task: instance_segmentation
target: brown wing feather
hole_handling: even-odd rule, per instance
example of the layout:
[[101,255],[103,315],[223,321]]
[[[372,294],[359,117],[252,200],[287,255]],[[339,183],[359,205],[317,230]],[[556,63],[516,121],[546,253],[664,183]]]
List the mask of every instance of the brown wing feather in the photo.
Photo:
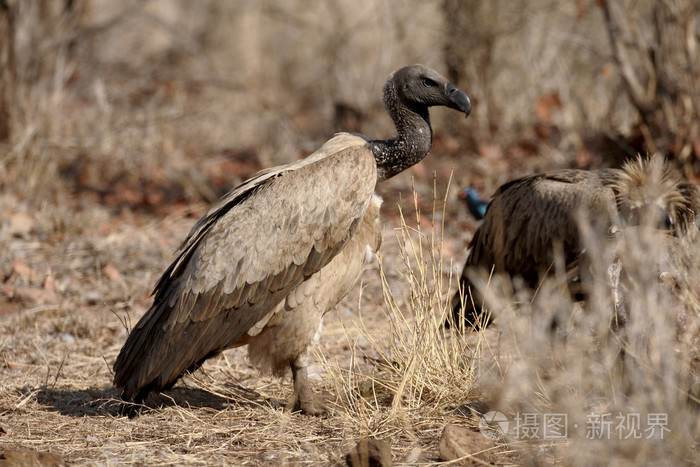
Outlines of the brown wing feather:
[[249,329],[261,319],[295,287],[330,261],[344,246],[354,232],[370,201],[376,181],[376,163],[362,138],[340,133],[318,151],[302,161],[259,174],[230,193],[194,226],[181,248],[178,256],[156,284],[154,304],[133,329],[114,365],[116,386],[123,388],[123,397],[130,399],[169,386],[187,369],[197,365],[210,356],[232,345]]
[[515,180],[501,187],[490,204],[484,221],[475,234],[471,243],[472,250],[466,263],[471,266],[495,266],[497,270],[523,275],[527,278],[549,267],[551,263],[553,242],[560,241],[571,260],[580,252],[579,232],[576,218],[584,211],[591,217],[598,217],[600,212],[607,212],[614,204],[614,193],[607,186],[615,171],[607,170],[601,171],[568,170],[530,176]]
[[[559,243],[565,256],[566,265],[574,264],[581,251],[578,223],[578,216],[582,214],[602,223],[599,227],[604,230],[609,227],[610,217],[600,215],[614,208],[615,198],[611,185],[620,171],[616,169],[604,169],[596,171],[565,170],[523,177],[504,184],[495,193],[482,224],[475,233],[470,244],[471,250],[463,269],[458,292],[454,295],[452,304],[457,316],[463,302],[466,316],[472,322],[481,309],[481,299],[469,280],[469,276],[477,271],[488,275],[492,269],[496,272],[506,272],[512,276],[520,276],[532,287],[536,286],[542,274],[552,266],[554,243]],[[463,298],[471,293],[471,298]]]
[[355,234],[342,251],[320,270],[289,293],[285,301],[247,333],[248,354],[251,362],[262,370],[269,370],[280,376],[294,363],[306,354],[319,330],[323,315],[339,303],[357,282],[367,263],[378,249],[381,242],[381,229],[379,225],[380,198],[374,196]]

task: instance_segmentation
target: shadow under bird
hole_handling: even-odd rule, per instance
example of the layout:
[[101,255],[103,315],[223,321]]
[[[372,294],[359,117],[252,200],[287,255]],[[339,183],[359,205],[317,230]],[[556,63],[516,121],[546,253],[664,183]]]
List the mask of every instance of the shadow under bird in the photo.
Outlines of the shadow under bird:
[[612,240],[617,232],[630,226],[649,225],[677,236],[682,236],[697,230],[694,222],[700,206],[700,187],[682,179],[659,155],[645,160],[641,158],[627,162],[622,169],[578,170],[560,170],[518,178],[499,187],[492,197],[483,221],[470,242],[470,251],[459,282],[459,289],[452,298],[453,318],[458,325],[463,319],[467,325],[487,326],[491,316],[482,316],[483,297],[473,282],[476,273],[486,281],[491,274],[506,274],[511,278],[520,277],[529,288],[536,289],[544,278],[552,272],[556,251],[563,261],[570,293],[578,300],[585,297],[581,279],[586,269],[586,258],[581,231],[581,222],[587,222],[604,241]]
[[384,103],[398,134],[387,140],[373,140],[361,135],[339,133],[306,158],[286,165],[263,170],[227,194],[195,224],[181,246],[176,258],[155,285],[153,304],[133,328],[114,364],[114,383],[125,402],[142,403],[150,392],[168,389],[185,373],[195,371],[204,361],[229,348],[247,345],[251,362],[281,377],[291,367],[294,389],[288,405],[309,414],[321,414],[324,409],[311,389],[307,376],[308,352],[321,327],[322,316],[339,302],[356,283],[364,267],[380,244],[379,210],[381,201],[374,193],[376,183],[387,179],[424,159],[432,146],[432,133],[429,115],[430,106],[444,106],[470,115],[470,98],[437,72],[423,65],[404,66],[390,75],[383,88]]

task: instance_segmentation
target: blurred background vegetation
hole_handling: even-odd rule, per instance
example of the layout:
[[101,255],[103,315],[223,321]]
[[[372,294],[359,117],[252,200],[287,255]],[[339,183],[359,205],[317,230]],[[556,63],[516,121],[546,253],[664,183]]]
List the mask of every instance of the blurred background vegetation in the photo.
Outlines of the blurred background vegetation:
[[487,192],[515,174],[551,168],[617,166],[628,156],[658,151],[673,159],[690,179],[700,174],[700,3],[694,0],[529,0],[514,3],[506,0],[438,1],[338,0],[318,3],[307,0],[243,1],[0,0],[0,179],[1,191],[31,206],[77,199],[122,207],[149,207],[200,200],[209,202],[263,166],[285,163],[310,153],[337,130],[360,131],[372,137],[387,137],[393,130],[380,101],[380,89],[388,73],[400,66],[420,61],[442,71],[473,98],[474,110],[467,124],[446,120],[441,109],[435,110],[436,152],[452,158],[458,184],[472,184]]

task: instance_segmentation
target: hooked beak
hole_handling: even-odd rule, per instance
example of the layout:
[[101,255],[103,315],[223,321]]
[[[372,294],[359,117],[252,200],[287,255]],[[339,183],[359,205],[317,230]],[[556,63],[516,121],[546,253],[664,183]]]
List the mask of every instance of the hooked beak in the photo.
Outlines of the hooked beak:
[[458,110],[465,113],[465,117],[468,117],[471,111],[471,103],[469,98],[466,94],[451,83],[447,83],[445,90],[446,95],[448,100],[448,107]]

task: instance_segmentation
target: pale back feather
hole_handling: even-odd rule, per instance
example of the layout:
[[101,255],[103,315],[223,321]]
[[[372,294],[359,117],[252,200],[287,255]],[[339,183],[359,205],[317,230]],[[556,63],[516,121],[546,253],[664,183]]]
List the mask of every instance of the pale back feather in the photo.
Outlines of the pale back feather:
[[323,315],[337,305],[355,285],[366,266],[380,247],[381,239],[381,229],[379,223],[379,215],[381,200],[378,196],[374,196],[355,234],[340,253],[336,256],[323,268],[290,292],[285,300],[246,333],[240,344],[248,344],[248,353],[251,362],[262,370],[268,370],[277,375],[282,375],[292,363],[304,358],[318,333]]

